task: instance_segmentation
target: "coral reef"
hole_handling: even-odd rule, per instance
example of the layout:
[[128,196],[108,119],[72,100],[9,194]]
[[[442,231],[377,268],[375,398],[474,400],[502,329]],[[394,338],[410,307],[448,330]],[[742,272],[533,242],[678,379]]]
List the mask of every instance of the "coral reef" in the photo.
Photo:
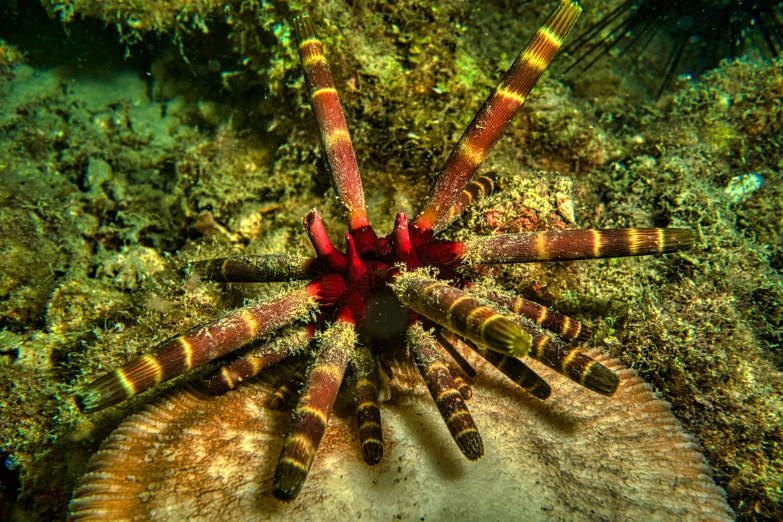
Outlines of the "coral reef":
[[[256,288],[202,284],[180,272],[197,255],[279,252],[308,247],[299,219],[316,205],[327,223],[341,216],[319,161],[318,142],[304,111],[301,80],[286,21],[302,6],[280,2],[237,2],[229,15],[206,2],[117,2],[118,10],[100,9],[111,2],[46,2],[47,7],[70,6],[72,32],[90,15],[133,32],[132,8],[140,10],[139,44],[128,47],[132,55],[151,53],[149,68],[133,64],[95,78],[71,66],[48,69],[24,62],[36,49],[2,41],[0,59],[0,225],[4,240],[0,247],[0,434],[4,471],[0,476],[0,506],[19,520],[61,518],[75,482],[98,443],[127,415],[152,398],[142,397],[89,419],[77,412],[69,393],[90,374],[128,360],[164,338],[259,295]],[[562,226],[556,194],[572,202],[579,227],[678,226],[701,229],[696,251],[666,258],[518,267],[489,273],[506,287],[600,328],[600,344],[651,382],[702,447],[740,519],[780,520],[783,501],[783,391],[781,245],[781,63],[730,62],[674,96],[636,106],[625,100],[624,84],[604,68],[569,80],[581,98],[546,76],[483,168],[498,173],[499,191],[462,218],[466,227],[483,234],[497,226],[531,229]],[[425,194],[443,157],[470,116],[519,45],[515,37],[533,29],[520,15],[523,8],[507,5],[466,12],[463,3],[366,3],[352,9],[339,1],[308,6],[326,42],[365,181],[370,219],[381,224]],[[764,185],[737,203],[724,190],[736,175],[760,174]],[[553,172],[540,181],[539,169],[556,170],[573,184],[569,188]],[[510,211],[526,218],[514,224],[503,215]],[[157,18],[146,13],[165,4]],[[21,477],[19,492],[9,475]]]

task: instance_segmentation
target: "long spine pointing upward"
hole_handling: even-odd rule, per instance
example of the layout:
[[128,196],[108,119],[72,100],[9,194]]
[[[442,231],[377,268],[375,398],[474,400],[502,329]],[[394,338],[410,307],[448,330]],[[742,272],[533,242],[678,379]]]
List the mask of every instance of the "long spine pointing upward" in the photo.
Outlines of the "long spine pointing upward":
[[293,21],[294,29],[307,87],[321,139],[322,145],[328,161],[334,186],[339,198],[347,213],[349,231],[355,232],[368,226],[363,189],[350,136],[345,118],[322,45],[316,35],[313,23],[307,14],[296,17]]
[[424,206],[413,224],[420,230],[429,230],[438,225],[469,181],[524,102],[543,72],[551,61],[583,9],[577,1],[563,0],[540,29],[534,35],[471,122],[446,162],[428,196]]

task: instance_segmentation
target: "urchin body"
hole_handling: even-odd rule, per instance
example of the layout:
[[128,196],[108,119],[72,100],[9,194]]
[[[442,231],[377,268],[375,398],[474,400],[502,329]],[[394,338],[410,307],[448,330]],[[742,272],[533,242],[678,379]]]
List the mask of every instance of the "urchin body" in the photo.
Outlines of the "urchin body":
[[[88,413],[116,404],[178,375],[242,347],[250,347],[243,355],[206,378],[205,386],[218,394],[284,360],[299,368],[304,382],[278,464],[273,487],[276,498],[289,502],[299,494],[314,459],[336,397],[346,373],[353,374],[359,434],[364,458],[371,465],[382,459],[383,443],[379,398],[393,360],[407,357],[416,365],[457,445],[470,461],[482,457],[484,450],[479,432],[465,402],[472,395],[460,372],[476,374],[459,353],[468,346],[537,399],[547,399],[551,388],[520,359],[529,355],[587,388],[611,396],[619,385],[616,374],[580,351],[572,342],[590,338],[587,328],[579,322],[497,289],[476,288],[458,272],[459,265],[573,260],[664,253],[690,248],[693,240],[690,230],[662,229],[580,230],[497,235],[458,242],[437,240],[434,235],[453,221],[470,201],[491,189],[490,179],[471,179],[555,54],[582,9],[576,1],[564,0],[537,32],[476,115],[445,164],[419,214],[411,224],[401,211],[390,236],[379,238],[367,220],[363,192],[349,133],[321,44],[307,15],[296,18],[294,25],[307,85],[334,186],[349,222],[345,251],[332,246],[316,209],[305,217],[304,226],[317,254],[314,258],[284,255],[227,258],[198,262],[195,267],[207,280],[237,282],[306,281],[273,298],[241,308],[213,322],[188,331],[80,389],[77,396],[79,406]],[[282,401],[291,390],[285,384],[276,395]]]

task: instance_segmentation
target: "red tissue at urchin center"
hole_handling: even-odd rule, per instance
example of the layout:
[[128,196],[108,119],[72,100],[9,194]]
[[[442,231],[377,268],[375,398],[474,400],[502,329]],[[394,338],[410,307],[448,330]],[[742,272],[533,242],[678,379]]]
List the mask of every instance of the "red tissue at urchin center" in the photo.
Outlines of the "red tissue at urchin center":
[[404,309],[387,284],[400,270],[399,266],[403,265],[408,269],[431,267],[437,269],[437,278],[454,282],[460,286],[465,282],[454,269],[462,254],[463,243],[432,239],[432,230],[423,230],[409,224],[404,212],[398,212],[393,231],[386,237],[378,238],[370,225],[365,226],[346,234],[346,251],[342,252],[333,247],[329,241],[317,211],[313,209],[304,219],[304,225],[318,256],[318,267],[316,271],[322,276],[322,286],[319,297],[321,308],[349,309],[362,336],[375,340],[389,339],[403,334],[410,320],[410,313]]

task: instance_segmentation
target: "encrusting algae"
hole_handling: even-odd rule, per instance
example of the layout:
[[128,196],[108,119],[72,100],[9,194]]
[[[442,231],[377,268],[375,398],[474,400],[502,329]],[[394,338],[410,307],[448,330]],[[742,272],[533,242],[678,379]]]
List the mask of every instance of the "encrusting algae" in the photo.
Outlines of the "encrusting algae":
[[[262,384],[245,384],[208,404],[196,391],[178,388],[157,399],[149,395],[88,418],[76,411],[71,390],[172,335],[259,296],[259,288],[202,283],[182,272],[192,260],[236,253],[309,252],[300,217],[317,205],[325,222],[340,221],[307,109],[288,21],[302,10],[296,3],[240,2],[219,6],[186,2],[176,7],[194,17],[169,16],[158,4],[121,2],[104,14],[82,2],[58,2],[71,8],[70,33],[86,30],[98,41],[117,38],[79,20],[98,15],[143,39],[127,50],[150,61],[149,69],[134,60],[91,82],[76,66],[44,70],[36,44],[9,31],[0,69],[1,116],[0,213],[4,240],[0,260],[0,432],[5,470],[0,474],[0,517],[62,519],[75,482],[99,443],[131,412],[120,431],[179,397],[189,406],[176,410],[183,420],[201,408],[218,418],[232,396],[254,406],[242,414],[263,416],[269,439],[246,442],[274,448],[235,465],[250,477],[236,495],[254,494],[264,506],[289,416],[259,407],[271,391]],[[780,63],[767,65],[745,59],[727,64],[677,94],[635,107],[620,93],[588,100],[574,97],[558,79],[545,76],[479,173],[492,172],[496,192],[468,208],[451,237],[460,241],[477,234],[570,228],[569,200],[578,227],[671,226],[698,229],[696,248],[687,254],[632,260],[474,267],[470,276],[492,276],[496,283],[591,325],[598,333],[593,341],[651,382],[707,456],[717,483],[728,491],[729,504],[741,520],[781,518],[783,410],[780,348],[783,294],[780,239],[781,153]],[[551,2],[466,12],[462,3],[372,3],[357,11],[338,2],[307,6],[325,43],[364,177],[370,220],[384,224],[400,208],[410,212],[432,183],[422,172],[434,172],[520,43]],[[338,401],[323,443],[315,462],[308,486],[319,487],[329,465],[347,465],[367,498],[389,501],[391,490],[428,471],[430,489],[464,483],[461,493],[494,480],[509,464],[505,437],[524,436],[520,422],[535,424],[566,438],[565,446],[549,445],[549,435],[530,443],[537,453],[585,460],[580,433],[557,430],[561,411],[595,419],[608,434],[632,421],[611,416],[613,402],[625,388],[611,398],[570,399],[588,393],[551,373],[552,397],[537,406],[490,369],[469,381],[475,392],[468,402],[487,446],[483,459],[474,464],[459,460],[421,381],[410,395],[396,388],[384,410],[386,455],[375,468],[362,464],[350,407]],[[555,500],[529,515],[582,512],[579,497],[547,467],[515,480],[532,480]],[[723,191],[734,176],[761,174],[765,184],[738,203]],[[713,489],[703,485],[704,515],[729,516]],[[584,79],[567,78],[580,93],[606,92],[613,81]],[[434,513],[433,496],[391,513]],[[215,451],[210,469],[241,454],[231,438],[232,451]],[[59,33],[61,27],[32,12],[42,32]],[[153,31],[174,29],[178,19],[186,22],[149,49]],[[232,494],[234,474],[215,495]],[[497,433],[511,414],[515,425]],[[695,459],[693,441],[680,439]],[[607,410],[607,417],[591,409],[594,402]],[[295,505],[306,506],[307,486]],[[182,446],[195,442],[180,431]]]

